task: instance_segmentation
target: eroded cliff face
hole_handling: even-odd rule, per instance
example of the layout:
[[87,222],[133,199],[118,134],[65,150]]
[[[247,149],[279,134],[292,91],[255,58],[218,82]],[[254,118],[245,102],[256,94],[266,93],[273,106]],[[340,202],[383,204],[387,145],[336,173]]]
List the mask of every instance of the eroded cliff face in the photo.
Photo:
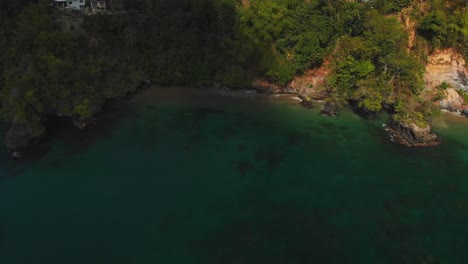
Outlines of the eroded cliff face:
[[325,87],[325,82],[332,72],[329,64],[329,60],[326,59],[321,67],[319,68],[307,70],[303,75],[296,76],[289,85],[289,88],[297,93],[311,98],[315,100],[323,100],[328,96]]
[[452,49],[446,49],[442,50],[438,50],[428,57],[424,79],[426,87],[430,89],[435,88],[444,82],[445,82],[457,90],[463,90],[468,92],[468,67],[465,60],[462,55]]
[[259,79],[254,81],[251,85],[256,89],[268,93],[287,93],[296,94],[302,97],[307,98],[314,100],[322,100],[328,97],[328,95],[325,86],[325,82],[332,72],[330,65],[329,60],[326,59],[321,67],[313,69],[306,70],[302,75],[298,75],[294,77],[292,81],[288,84],[283,86],[264,80]]
[[[423,97],[428,100],[437,100],[436,103],[441,109],[464,114],[468,111],[468,102],[465,102],[460,93],[464,92],[468,92],[468,68],[465,60],[462,55],[452,49],[446,49],[442,50],[438,50],[428,57],[428,61],[424,77],[425,85],[425,92]],[[446,83],[449,86],[442,89],[441,84]]]

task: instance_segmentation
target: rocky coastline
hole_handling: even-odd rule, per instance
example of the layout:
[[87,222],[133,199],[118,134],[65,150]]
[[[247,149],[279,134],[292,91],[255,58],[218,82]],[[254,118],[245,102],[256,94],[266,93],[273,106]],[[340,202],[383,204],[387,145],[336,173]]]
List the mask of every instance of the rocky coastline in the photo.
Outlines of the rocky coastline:
[[465,102],[464,98],[459,94],[459,92],[452,88],[450,88],[444,91],[444,99],[441,100],[436,103],[440,108],[443,111],[451,113],[458,115],[464,116],[468,118],[468,106]]
[[[421,127],[414,123],[407,123],[391,119],[385,127],[389,135],[391,141],[406,147],[433,147],[441,144],[441,142],[437,135],[433,133],[431,128],[428,124],[426,127]],[[300,105],[307,109],[314,108],[314,103],[327,98],[327,97],[314,98],[312,99],[309,94],[288,89],[270,86],[265,85],[265,82],[261,82],[264,86],[259,89],[258,83],[250,89],[246,88],[239,89],[223,87],[217,87],[222,91],[222,95],[227,96],[244,97],[248,97],[256,95],[288,95],[299,101]],[[327,101],[320,112],[321,115],[331,117],[339,116],[339,107],[337,103],[333,101]],[[374,119],[377,117],[376,113],[364,111],[352,102],[349,102],[349,106],[353,111],[355,113],[365,119],[370,120]]]
[[[315,102],[322,101],[331,97],[324,91],[317,92],[312,89],[307,90],[301,89],[297,90],[290,87],[282,87],[266,82],[255,82],[251,87],[230,87],[215,83],[211,86],[216,94],[223,96],[245,98],[252,98],[262,96],[287,96],[297,99],[303,107],[309,109],[314,107]],[[386,127],[392,141],[407,147],[425,147],[436,146],[441,143],[437,136],[432,132],[429,126],[422,128],[413,123],[406,123],[391,119]],[[29,125],[19,120],[13,120],[6,136],[5,141],[10,157],[15,158],[21,158],[30,145],[38,140],[32,134]],[[439,103],[441,108],[451,112],[456,111],[461,115],[468,117],[468,108],[461,108],[465,106],[460,103],[460,98],[451,95],[449,90],[447,100]],[[334,117],[339,115],[339,104],[334,101],[326,101],[319,113],[324,116]],[[80,129],[85,129],[98,121],[94,118],[84,120],[74,117],[69,117],[65,116],[71,123]],[[147,80],[142,82],[139,87],[117,98],[125,100],[131,98],[143,89],[151,86],[151,81]],[[366,119],[371,119],[375,118],[375,113],[362,112],[352,101],[348,104],[355,113]]]
[[323,116],[325,116],[334,117],[339,115],[339,112],[337,104],[334,102],[330,101],[326,103],[322,109],[320,114]]
[[432,132],[430,126],[421,127],[414,123],[409,123],[397,120],[391,119],[385,127],[389,134],[391,141],[407,147],[431,147],[436,146],[441,144],[441,142],[437,135]]

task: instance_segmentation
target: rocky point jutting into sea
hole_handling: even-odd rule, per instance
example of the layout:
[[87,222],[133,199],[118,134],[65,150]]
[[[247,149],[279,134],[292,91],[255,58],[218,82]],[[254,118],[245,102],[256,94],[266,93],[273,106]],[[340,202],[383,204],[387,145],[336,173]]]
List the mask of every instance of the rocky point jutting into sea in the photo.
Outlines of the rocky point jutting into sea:
[[[468,104],[460,94],[468,92],[468,67],[462,55],[452,49],[446,49],[444,50],[438,50],[429,56],[424,75],[425,88],[421,95],[424,100],[435,101],[435,105],[444,110],[468,117]],[[309,109],[313,100],[326,100],[327,102],[323,108],[322,114],[334,117],[337,113],[337,105],[334,101],[330,101],[330,98],[325,87],[325,82],[331,73],[330,65],[326,62],[321,68],[307,71],[304,75],[298,76],[288,85],[283,87],[264,81],[258,81],[254,82],[253,86],[259,89],[273,93],[297,93]],[[423,127],[415,123],[407,123],[391,119],[387,126],[391,140],[399,144],[410,147],[427,147],[439,145],[441,143],[436,134],[432,132],[431,126],[427,124]],[[439,87],[444,84],[448,85],[446,90],[442,91],[442,98],[437,98]],[[365,117],[372,116],[372,113],[363,113]]]

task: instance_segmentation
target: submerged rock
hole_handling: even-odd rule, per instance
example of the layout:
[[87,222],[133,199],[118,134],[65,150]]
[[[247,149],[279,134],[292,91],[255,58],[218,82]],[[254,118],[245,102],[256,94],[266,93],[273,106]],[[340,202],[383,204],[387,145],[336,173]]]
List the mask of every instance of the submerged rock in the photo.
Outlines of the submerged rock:
[[337,116],[338,114],[338,108],[336,103],[334,102],[327,102],[324,106],[321,112],[321,115],[326,116]]
[[436,134],[432,133],[430,125],[424,128],[419,126],[414,123],[406,123],[402,121],[398,121],[392,119],[387,126],[387,130],[389,131],[392,141],[408,147],[426,147],[435,146],[441,144]]

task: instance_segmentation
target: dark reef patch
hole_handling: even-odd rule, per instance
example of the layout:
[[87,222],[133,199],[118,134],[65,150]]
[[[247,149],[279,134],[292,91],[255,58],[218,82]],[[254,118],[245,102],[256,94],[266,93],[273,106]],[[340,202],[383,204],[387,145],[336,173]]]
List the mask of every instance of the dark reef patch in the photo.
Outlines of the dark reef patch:
[[335,254],[342,246],[339,237],[338,230],[334,229],[320,214],[300,208],[289,208],[270,205],[266,208],[249,208],[244,215],[233,220],[230,225],[224,226],[221,230],[217,230],[200,241],[196,241],[191,247],[194,253],[200,256],[200,261],[204,263],[290,263],[331,263]]
[[234,166],[237,171],[242,178],[251,173],[255,173],[256,171],[255,167],[251,161],[247,160],[239,160],[241,161],[236,161],[234,162]]

